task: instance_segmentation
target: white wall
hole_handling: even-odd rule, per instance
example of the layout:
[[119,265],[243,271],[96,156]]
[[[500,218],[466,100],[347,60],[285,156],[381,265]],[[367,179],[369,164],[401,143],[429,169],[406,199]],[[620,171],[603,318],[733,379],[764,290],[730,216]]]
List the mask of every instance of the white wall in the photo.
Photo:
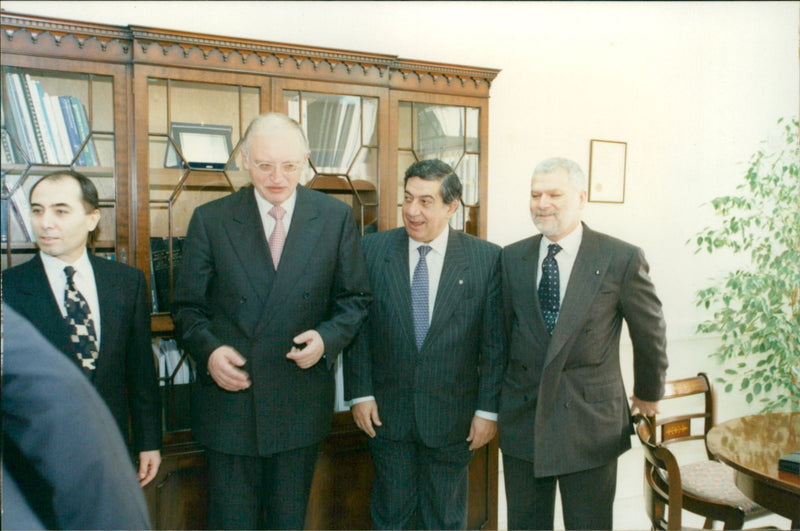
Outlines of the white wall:
[[[716,341],[694,336],[695,326],[708,315],[694,308],[693,293],[726,265],[719,257],[696,256],[684,242],[713,220],[709,207],[700,206],[713,197],[734,191],[747,161],[762,139],[773,137],[778,116],[797,116],[800,79],[798,64],[799,2],[538,3],[499,2],[26,2],[5,0],[2,7],[9,11],[120,25],[132,24],[223,35],[399,55],[408,58],[503,69],[491,87],[489,239],[504,245],[534,233],[526,207],[530,171],[540,159],[555,155],[571,157],[587,169],[590,138],[628,142],[627,182],[625,204],[588,204],[584,218],[593,227],[644,247],[667,317],[671,360],[670,379],[704,370],[717,374],[720,369],[706,357]],[[747,408],[734,396],[719,394],[721,419],[742,414]]]

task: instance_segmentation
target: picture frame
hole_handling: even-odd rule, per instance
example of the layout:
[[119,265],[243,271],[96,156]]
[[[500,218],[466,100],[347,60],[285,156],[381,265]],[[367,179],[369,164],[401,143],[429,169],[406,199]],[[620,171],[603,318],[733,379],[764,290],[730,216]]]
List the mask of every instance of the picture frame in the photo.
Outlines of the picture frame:
[[[164,161],[164,168],[185,168],[187,164],[190,169],[209,169],[220,170],[225,168],[233,149],[232,142],[232,126],[222,125],[179,122],[170,122],[170,135],[185,159],[185,163],[181,158],[172,143],[168,141]],[[235,164],[227,169],[236,170]]]
[[589,184],[588,201],[603,203],[624,203],[625,192],[627,146],[628,142],[592,139],[590,145]]

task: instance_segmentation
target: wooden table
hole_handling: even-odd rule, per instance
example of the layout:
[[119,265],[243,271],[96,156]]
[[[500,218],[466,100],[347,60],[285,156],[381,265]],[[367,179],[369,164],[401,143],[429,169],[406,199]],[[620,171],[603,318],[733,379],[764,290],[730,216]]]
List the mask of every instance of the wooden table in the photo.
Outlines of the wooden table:
[[766,508],[780,515],[791,519],[793,529],[800,529],[800,475],[779,471],[778,466],[779,457],[800,450],[800,413],[772,413],[742,417],[730,420],[713,427],[707,434],[707,444],[710,452],[720,460],[736,470],[736,484],[744,494]]

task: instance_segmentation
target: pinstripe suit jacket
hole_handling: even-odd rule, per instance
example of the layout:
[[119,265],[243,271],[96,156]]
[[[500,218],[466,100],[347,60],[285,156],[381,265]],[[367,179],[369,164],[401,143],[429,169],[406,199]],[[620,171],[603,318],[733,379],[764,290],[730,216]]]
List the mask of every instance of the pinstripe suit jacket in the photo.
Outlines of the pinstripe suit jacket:
[[560,475],[602,466],[630,448],[631,424],[628,397],[623,385],[619,353],[622,319],[626,321],[633,345],[634,363],[634,394],[642,400],[657,401],[663,396],[667,363],[664,321],[660,302],[648,274],[648,265],[640,248],[591,230],[584,225],[583,238],[569,279],[560,314],[552,335],[548,335],[540,309],[536,281],[541,234],[505,247],[503,251],[503,285],[509,344],[509,360],[504,379],[499,420],[500,446],[505,454],[533,462],[537,476]]
[[500,247],[488,242],[451,229],[429,331],[421,351],[416,348],[411,300],[407,233],[403,227],[365,237],[362,244],[374,298],[367,320],[344,356],[346,399],[374,395],[383,426],[375,426],[380,435],[388,439],[401,440],[409,437],[414,423],[423,442],[431,448],[464,441],[468,435],[471,421],[476,409],[492,412],[498,411],[499,393],[505,359],[501,314]]

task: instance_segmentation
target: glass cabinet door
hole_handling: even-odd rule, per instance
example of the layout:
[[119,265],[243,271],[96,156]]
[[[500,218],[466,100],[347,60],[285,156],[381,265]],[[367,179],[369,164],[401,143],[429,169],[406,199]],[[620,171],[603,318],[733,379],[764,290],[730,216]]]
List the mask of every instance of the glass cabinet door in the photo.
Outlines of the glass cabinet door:
[[214,84],[150,77],[147,82],[148,93],[149,203],[151,270],[151,282],[153,286],[153,313],[169,312],[175,271],[180,261],[182,244],[194,209],[202,204],[229,194],[249,184],[250,180],[238,157],[240,141],[248,124],[260,112],[260,87]]
[[[25,69],[3,66],[2,71],[2,128],[0,132],[2,144],[2,184],[0,192],[2,226],[3,268],[27,261],[36,250],[30,219],[29,193],[34,184],[45,174],[61,169],[71,169],[83,173],[93,181],[99,193],[101,221],[88,242],[95,254],[127,262],[126,246],[117,249],[117,219],[118,215],[115,126],[124,128],[124,124],[115,124],[114,105],[114,75]],[[123,215],[128,210],[123,206]]]
[[333,94],[294,90],[283,90],[282,95],[285,112],[300,123],[307,136],[311,151],[308,170],[300,182],[310,188],[320,190],[345,202],[351,206],[357,223],[362,234],[377,231],[379,226],[379,140],[378,135],[379,97]]
[[462,202],[450,221],[451,227],[478,236],[480,181],[480,109],[475,107],[407,101],[399,101],[397,120],[398,146],[397,153],[397,196],[398,200],[397,219],[398,225],[402,225],[402,199],[404,195],[404,177],[406,169],[416,161],[437,158],[449,164],[460,178],[463,187]]

